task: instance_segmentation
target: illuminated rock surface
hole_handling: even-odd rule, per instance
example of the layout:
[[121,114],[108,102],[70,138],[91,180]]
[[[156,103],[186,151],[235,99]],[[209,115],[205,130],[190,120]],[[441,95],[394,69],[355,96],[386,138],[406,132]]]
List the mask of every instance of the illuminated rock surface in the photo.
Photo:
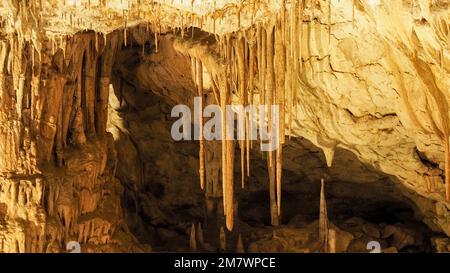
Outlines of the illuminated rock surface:
[[[0,252],[41,252],[64,251],[67,241],[79,241],[83,251],[109,251],[128,252],[158,250],[188,250],[192,223],[203,222],[204,242],[197,244],[199,250],[215,251],[221,247],[220,227],[225,228],[226,248],[235,251],[240,235],[245,251],[318,251],[318,227],[320,178],[325,177],[328,195],[328,243],[334,241],[333,251],[364,251],[368,239],[378,239],[389,252],[428,245],[435,251],[448,251],[450,230],[450,152],[449,148],[450,56],[450,6],[447,0],[365,0],[247,1],[41,0],[1,0],[0,9]],[[247,152],[248,141],[204,142],[205,170],[205,194],[199,189],[199,144],[193,141],[176,142],[170,137],[171,106],[181,103],[192,106],[199,78],[203,81],[204,104],[280,104],[284,121],[279,126],[286,138],[283,149],[262,158],[256,142]],[[410,208],[417,223],[361,220],[370,207],[382,208],[391,205],[397,210]],[[353,217],[338,208],[352,204],[338,201],[350,197],[361,198],[361,212]],[[245,189],[241,189],[241,173],[247,174],[247,156],[250,176],[244,178]],[[296,202],[316,210],[294,210]],[[203,73],[196,73],[192,63],[202,63]]]

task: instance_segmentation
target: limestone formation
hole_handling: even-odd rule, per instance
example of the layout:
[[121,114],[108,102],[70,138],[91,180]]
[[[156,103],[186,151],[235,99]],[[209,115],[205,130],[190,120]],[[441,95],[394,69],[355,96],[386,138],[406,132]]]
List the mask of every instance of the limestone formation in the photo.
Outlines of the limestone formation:
[[[392,244],[385,248],[393,252],[428,245],[436,251],[448,251],[450,231],[450,50],[450,4],[445,0],[383,0],[379,1],[329,0],[213,0],[197,1],[163,0],[145,1],[123,0],[1,0],[0,5],[0,252],[62,252],[69,241],[79,241],[82,252],[131,252],[185,248],[224,251],[229,240],[242,252],[244,240],[250,251],[261,251],[338,252],[363,250],[365,241],[375,238]],[[193,122],[199,130],[199,141],[174,141],[170,135],[171,107],[181,103],[193,109],[196,96],[201,97],[201,111],[214,104],[220,106],[221,140],[205,140],[203,133],[208,127],[206,117],[195,117]],[[415,213],[406,216],[399,212],[396,219],[406,217],[405,226],[384,220],[376,213],[344,219],[342,206],[350,206],[338,197],[404,203]],[[227,123],[226,106],[263,105],[279,107],[279,114],[245,113],[234,132]],[[267,125],[276,151],[258,152],[264,141],[252,139],[252,124]],[[308,207],[300,192],[319,199],[315,213],[293,206],[291,197]],[[247,210],[258,208],[265,201],[264,214],[248,215]],[[319,188],[322,176],[327,179],[327,189]],[[261,229],[245,217],[265,225],[268,229]],[[260,192],[265,197],[244,198]],[[326,191],[334,191],[330,198],[325,202]],[[438,239],[428,238],[432,232],[439,233]],[[372,188],[378,190],[378,196],[367,191]],[[243,137],[237,140],[229,139],[236,134]],[[298,245],[288,241],[292,234]],[[253,208],[247,202],[254,200]]]

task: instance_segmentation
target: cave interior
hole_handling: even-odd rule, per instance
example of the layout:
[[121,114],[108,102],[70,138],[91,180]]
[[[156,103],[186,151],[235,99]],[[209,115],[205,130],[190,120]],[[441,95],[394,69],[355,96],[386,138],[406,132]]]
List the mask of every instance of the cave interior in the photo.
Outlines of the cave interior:
[[[380,252],[450,252],[450,153],[448,120],[450,53],[449,3],[443,0],[355,1],[351,0],[197,1],[187,4],[182,1],[54,0],[8,0],[0,5],[0,160],[0,252],[65,252],[67,242],[78,241],[85,252],[283,252],[310,253],[371,252],[370,243],[377,242]],[[210,105],[218,105],[223,112],[225,105],[278,105],[280,110],[276,125],[279,142],[275,151],[260,151],[260,140],[249,139],[251,115],[244,115],[243,128],[235,126],[233,134],[243,133],[244,139],[236,140],[175,140],[171,130],[180,117],[173,114],[174,107],[182,104],[193,110],[195,97],[201,97],[201,111]],[[204,129],[209,118],[195,119],[188,127]]]

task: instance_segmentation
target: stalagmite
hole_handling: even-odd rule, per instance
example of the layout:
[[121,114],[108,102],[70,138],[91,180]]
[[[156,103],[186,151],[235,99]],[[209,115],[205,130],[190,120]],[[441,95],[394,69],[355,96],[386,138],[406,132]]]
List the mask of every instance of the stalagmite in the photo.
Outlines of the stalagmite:
[[197,231],[196,236],[198,244],[198,247],[202,248],[203,246],[204,248],[204,238],[202,224],[199,222],[197,226]]
[[328,240],[328,222],[327,207],[325,193],[325,189],[324,180],[322,177],[321,181],[320,202],[320,206],[319,227],[319,241],[321,246],[323,250],[323,252],[327,252]]
[[196,235],[196,231],[194,223],[192,223],[190,233],[190,249],[193,251],[197,251],[197,246]]
[[230,231],[233,229],[235,212],[234,207],[234,179],[233,175],[234,171],[234,140],[226,140],[227,146],[227,151],[226,149],[227,157],[227,163],[226,161],[227,166],[226,173],[227,171],[226,191],[227,195],[226,218],[226,225],[228,230]]
[[226,251],[226,238],[225,231],[223,227],[223,226],[220,227],[219,238],[219,250],[222,251]]
[[327,251],[325,252],[332,253],[336,253],[336,238],[337,240],[336,234],[336,230],[332,228],[331,227],[328,231],[328,235]]
[[[199,167],[200,185],[202,190],[204,189],[205,181],[205,170],[204,163],[205,165],[204,156],[204,151],[203,128],[203,121],[202,114],[199,115],[200,120],[197,121],[199,125],[199,141],[200,145],[199,150]],[[200,59],[197,59],[196,65],[197,87],[197,95],[201,98],[200,105],[200,113],[204,112],[203,111],[203,67],[202,63]]]
[[245,253],[245,251],[243,242],[242,238],[241,233],[239,233],[236,247],[236,253]]

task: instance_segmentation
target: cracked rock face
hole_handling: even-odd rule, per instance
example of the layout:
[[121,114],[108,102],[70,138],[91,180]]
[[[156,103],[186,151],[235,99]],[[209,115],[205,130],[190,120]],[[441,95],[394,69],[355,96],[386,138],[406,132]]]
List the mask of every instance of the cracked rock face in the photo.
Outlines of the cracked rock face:
[[[303,173],[307,180],[318,182],[323,175],[328,180],[354,183],[379,181],[384,176],[400,189],[398,193],[412,202],[416,214],[432,230],[450,235],[450,147],[449,143],[450,61],[450,4],[444,0],[364,0],[248,1],[222,0],[212,1],[53,0],[31,1],[4,0],[0,4],[0,232],[0,252],[41,252],[64,251],[67,241],[76,240],[85,245],[86,251],[149,251],[149,245],[161,243],[147,237],[156,234],[181,242],[180,234],[189,233],[188,221],[173,224],[162,207],[172,207],[180,215],[176,203],[192,206],[187,214],[200,222],[201,193],[187,186],[185,195],[192,195],[191,199],[175,195],[177,185],[170,183],[199,173],[198,150],[185,143],[182,148],[168,139],[162,151],[155,140],[170,137],[163,127],[170,123],[169,107],[181,103],[192,106],[198,75],[192,72],[192,64],[201,63],[205,104],[220,103],[218,97],[237,104],[244,101],[242,93],[248,91],[247,102],[261,103],[271,97],[273,104],[284,105],[283,136],[307,141],[321,150],[320,164],[298,164],[299,160],[317,159],[316,151],[303,154],[304,144],[299,146],[287,141],[283,168],[286,191],[291,190],[286,173]],[[226,198],[228,202],[205,201],[211,219],[214,210],[232,212],[238,220],[240,191],[228,191],[230,185],[240,186],[240,144],[236,144],[235,166],[225,172],[221,152],[235,150],[233,146],[205,143],[205,194],[207,198]],[[281,245],[280,250],[295,250],[281,239],[274,243],[267,239],[268,230],[257,232],[238,221],[237,228],[254,241],[244,238],[244,245],[254,251],[275,250],[274,245]],[[383,237],[385,225],[369,228],[367,223],[357,222],[361,230],[341,238],[351,238],[340,251],[361,249],[358,232]],[[355,178],[351,170],[339,165],[344,150],[366,167]],[[145,177],[164,177],[159,183],[167,187],[166,198],[154,200],[161,193],[155,188],[144,193],[148,187]],[[281,192],[275,172],[249,191],[261,191],[268,178],[274,193]],[[297,232],[300,240],[318,225],[312,223],[302,231],[279,230],[280,238]],[[397,238],[412,233],[393,225],[386,232]],[[433,240],[434,249],[448,251],[448,237]],[[336,235],[352,230],[346,221],[340,228],[329,224]],[[196,171],[171,173],[168,166],[190,168]],[[152,151],[166,152],[181,163],[170,162],[170,157],[156,156]],[[164,98],[159,109],[147,93]],[[309,237],[304,240],[313,250],[317,238]],[[223,226],[230,227],[230,218],[216,220]],[[232,233],[227,242],[238,243],[238,234]],[[205,237],[218,238],[222,232],[208,234],[205,228]],[[139,129],[149,115],[150,128]],[[355,192],[333,188],[344,196]],[[400,242],[392,246],[397,250],[407,247]],[[153,132],[156,136],[150,141],[144,136]],[[132,203],[135,211],[127,210],[127,202]],[[155,121],[155,116],[164,112],[165,117]],[[273,155],[274,162],[281,162],[281,157]]]

